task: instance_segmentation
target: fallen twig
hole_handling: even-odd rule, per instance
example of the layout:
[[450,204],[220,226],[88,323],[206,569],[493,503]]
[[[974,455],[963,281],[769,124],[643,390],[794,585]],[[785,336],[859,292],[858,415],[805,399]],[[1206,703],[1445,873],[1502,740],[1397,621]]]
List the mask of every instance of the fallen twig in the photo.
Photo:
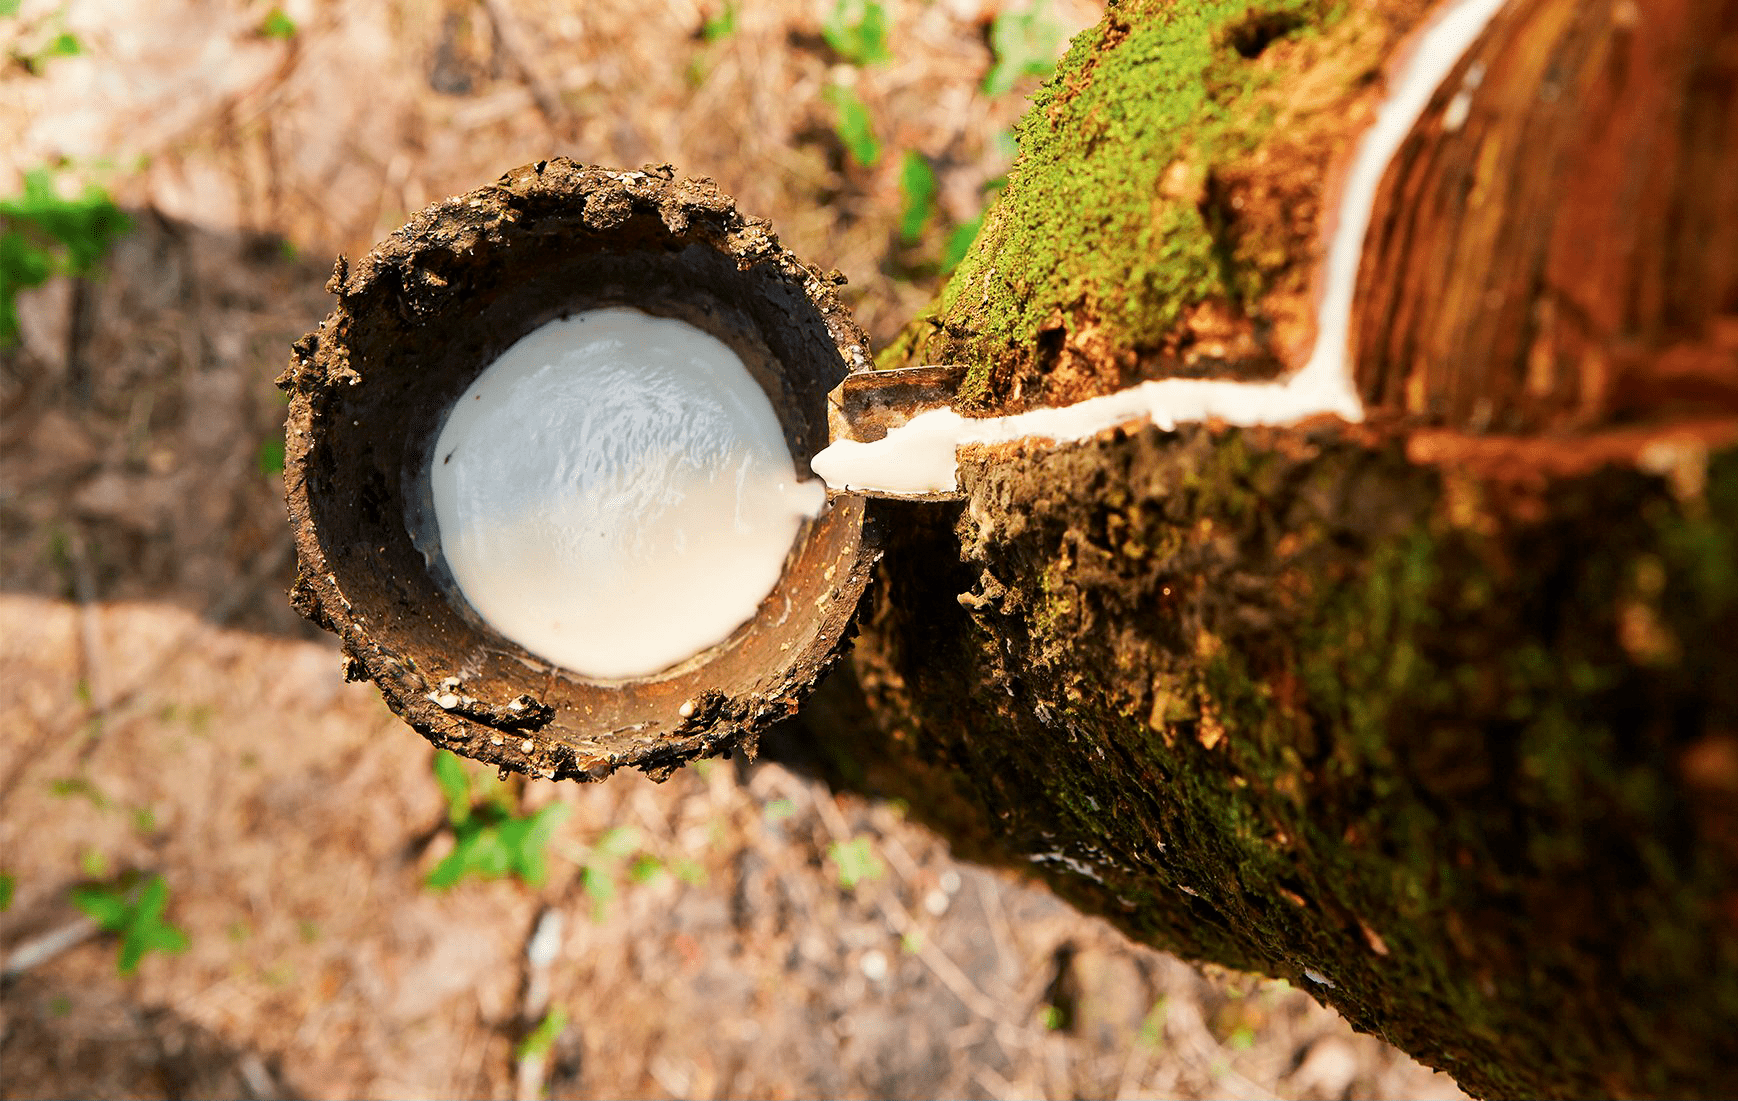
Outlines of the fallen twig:
[[100,933],[102,928],[90,918],[81,917],[66,924],[24,941],[7,952],[5,964],[0,967],[0,984],[9,983],[29,971],[47,962]]

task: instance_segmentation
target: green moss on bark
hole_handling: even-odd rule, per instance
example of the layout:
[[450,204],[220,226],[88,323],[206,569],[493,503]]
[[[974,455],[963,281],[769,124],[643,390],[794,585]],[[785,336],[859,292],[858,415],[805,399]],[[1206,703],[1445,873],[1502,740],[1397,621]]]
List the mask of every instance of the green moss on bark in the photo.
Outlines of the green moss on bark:
[[[1738,490],[1738,450],[1716,451],[1704,469],[1663,479],[1622,464],[1482,472],[1408,458],[1407,426],[1380,420],[1362,429],[1131,431],[1060,449],[1008,448],[965,465],[968,499],[950,533],[934,508],[901,514],[854,663],[891,756],[905,755],[913,808],[938,822],[962,851],[1036,867],[1063,896],[1154,944],[1294,982],[1482,1095],[1722,1095],[1738,1057],[1738,651]],[[1307,266],[1314,243],[1270,218],[1230,226],[1212,188],[1284,160],[1298,119],[1351,114],[1369,76],[1431,5],[1403,0],[1357,5],[1156,0],[1118,6],[1075,46],[1021,128],[1022,159],[978,243],[937,304],[881,361],[968,364],[963,399],[980,407],[1031,401],[1065,373],[1078,397],[1219,305],[1234,314]],[[1306,179],[1360,129],[1356,121],[1295,141],[1289,175]],[[1568,438],[1537,441],[1553,461],[1587,454]]]
[[958,535],[967,560],[954,572],[941,544],[891,548],[881,612],[860,643],[859,667],[880,713],[901,715],[904,752],[915,746],[961,805],[981,808],[1003,854],[1037,869],[1078,906],[1113,917],[1141,939],[1197,957],[1291,978],[1349,1017],[1486,1095],[1715,1094],[1716,1069],[1738,1060],[1738,945],[1730,927],[1738,854],[1718,840],[1719,794],[1683,780],[1685,755],[1738,729],[1738,655],[1708,641],[1738,636],[1731,549],[1738,545],[1738,451],[1714,456],[1703,497],[1676,498],[1663,480],[1612,466],[1560,482],[1533,510],[1503,508],[1505,484],[1412,465],[1398,445],[1373,450],[1320,429],[1303,445],[1279,432],[1194,429],[1168,436],[1149,430],[1076,448],[972,465]]
[[1348,94],[1377,61],[1369,35],[1319,42],[1316,50],[1290,52],[1276,61],[1270,46],[1290,39],[1319,38],[1343,22],[1347,6],[1312,0],[1148,0],[1114,6],[1103,22],[1078,37],[1018,128],[1021,153],[1002,196],[987,216],[979,240],[943,292],[935,312],[915,325],[928,341],[909,338],[898,345],[908,354],[971,364],[960,397],[971,403],[985,400],[994,363],[1033,345],[1041,328],[1088,317],[1121,351],[1156,345],[1173,329],[1185,308],[1208,299],[1247,301],[1263,293],[1263,266],[1253,259],[1272,244],[1232,245],[1200,193],[1210,172],[1256,151],[1278,117],[1272,89],[1323,57],[1334,59],[1318,76]]

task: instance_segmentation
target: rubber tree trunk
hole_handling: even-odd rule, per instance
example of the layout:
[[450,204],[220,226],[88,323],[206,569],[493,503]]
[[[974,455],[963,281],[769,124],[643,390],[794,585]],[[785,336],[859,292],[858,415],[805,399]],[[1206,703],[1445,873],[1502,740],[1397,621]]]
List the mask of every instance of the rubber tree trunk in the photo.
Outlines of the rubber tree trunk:
[[[1738,1087],[1738,2],[1720,0],[1511,0],[1441,89],[1395,159],[1376,201],[1353,320],[1364,424],[1325,418],[1290,428],[1131,428],[1068,447],[1021,444],[967,453],[963,505],[881,505],[891,540],[852,661],[869,716],[846,753],[972,853],[1031,864],[1071,901],[1168,950],[1287,978],[1481,1096],[1723,1095]],[[1311,339],[1315,271],[1342,167],[1384,93],[1381,75],[1433,8],[1416,0],[1158,0],[1121,4],[1077,42],[1020,127],[1021,159],[972,252],[935,306],[884,355],[883,364],[957,363],[964,405],[984,411],[1063,403],[1155,376],[1273,377],[1299,362]],[[846,722],[855,704],[807,713],[817,733]]]

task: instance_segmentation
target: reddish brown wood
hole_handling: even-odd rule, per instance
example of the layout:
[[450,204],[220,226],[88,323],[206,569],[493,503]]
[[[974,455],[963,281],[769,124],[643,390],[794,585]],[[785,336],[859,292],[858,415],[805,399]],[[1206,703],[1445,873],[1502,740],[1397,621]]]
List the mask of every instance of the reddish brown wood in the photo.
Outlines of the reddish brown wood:
[[[1615,423],[1657,423],[1738,413],[1738,0],[1520,0],[1504,13],[1451,76],[1395,160],[1374,211],[1354,321],[1359,386],[1372,407],[1475,432],[1566,432]],[[1456,95],[1471,95],[1463,125],[1455,127],[1451,107]]]

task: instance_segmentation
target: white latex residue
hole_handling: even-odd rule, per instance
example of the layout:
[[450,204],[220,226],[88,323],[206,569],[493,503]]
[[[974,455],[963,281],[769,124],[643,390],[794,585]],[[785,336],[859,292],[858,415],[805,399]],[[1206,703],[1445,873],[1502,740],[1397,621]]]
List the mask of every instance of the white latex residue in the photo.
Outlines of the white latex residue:
[[1507,0],[1451,0],[1418,41],[1370,129],[1361,138],[1338,209],[1338,219],[1324,264],[1322,299],[1318,308],[1317,339],[1308,363],[1282,383],[1171,379],[1150,381],[1121,392],[1064,407],[995,418],[967,418],[945,408],[920,414],[873,443],[839,440],[813,458],[810,466],[834,489],[914,495],[957,490],[957,446],[1002,443],[1030,437],[1072,442],[1131,421],[1148,420],[1167,431],[1178,423],[1216,419],[1240,426],[1292,424],[1325,413],[1358,422],[1363,415],[1348,354],[1352,307],[1359,266],[1377,192],[1388,165],[1442,83]]
[[1033,436],[1063,442],[1086,438],[1121,424],[1148,419],[1167,432],[1180,422],[1217,419],[1239,426],[1287,424],[1315,414],[1334,413],[1353,421],[1361,418],[1361,408],[1351,388],[1319,373],[1301,372],[1286,383],[1247,384],[1212,380],[1167,379],[1146,382],[1123,391],[1065,406],[1000,417],[968,418],[946,408],[921,413],[876,442],[837,441],[814,457],[810,465],[832,488],[912,495],[954,491],[957,487],[956,447],[968,444],[998,444]]
[[799,479],[772,404],[736,355],[718,339],[690,325],[625,308],[606,308],[550,323],[521,339],[480,375],[454,406],[438,438],[430,473],[436,523],[446,562],[466,600],[495,630],[549,661],[585,675],[614,678],[654,674],[722,641],[751,617],[776,584],[799,527],[824,506],[824,487]]

